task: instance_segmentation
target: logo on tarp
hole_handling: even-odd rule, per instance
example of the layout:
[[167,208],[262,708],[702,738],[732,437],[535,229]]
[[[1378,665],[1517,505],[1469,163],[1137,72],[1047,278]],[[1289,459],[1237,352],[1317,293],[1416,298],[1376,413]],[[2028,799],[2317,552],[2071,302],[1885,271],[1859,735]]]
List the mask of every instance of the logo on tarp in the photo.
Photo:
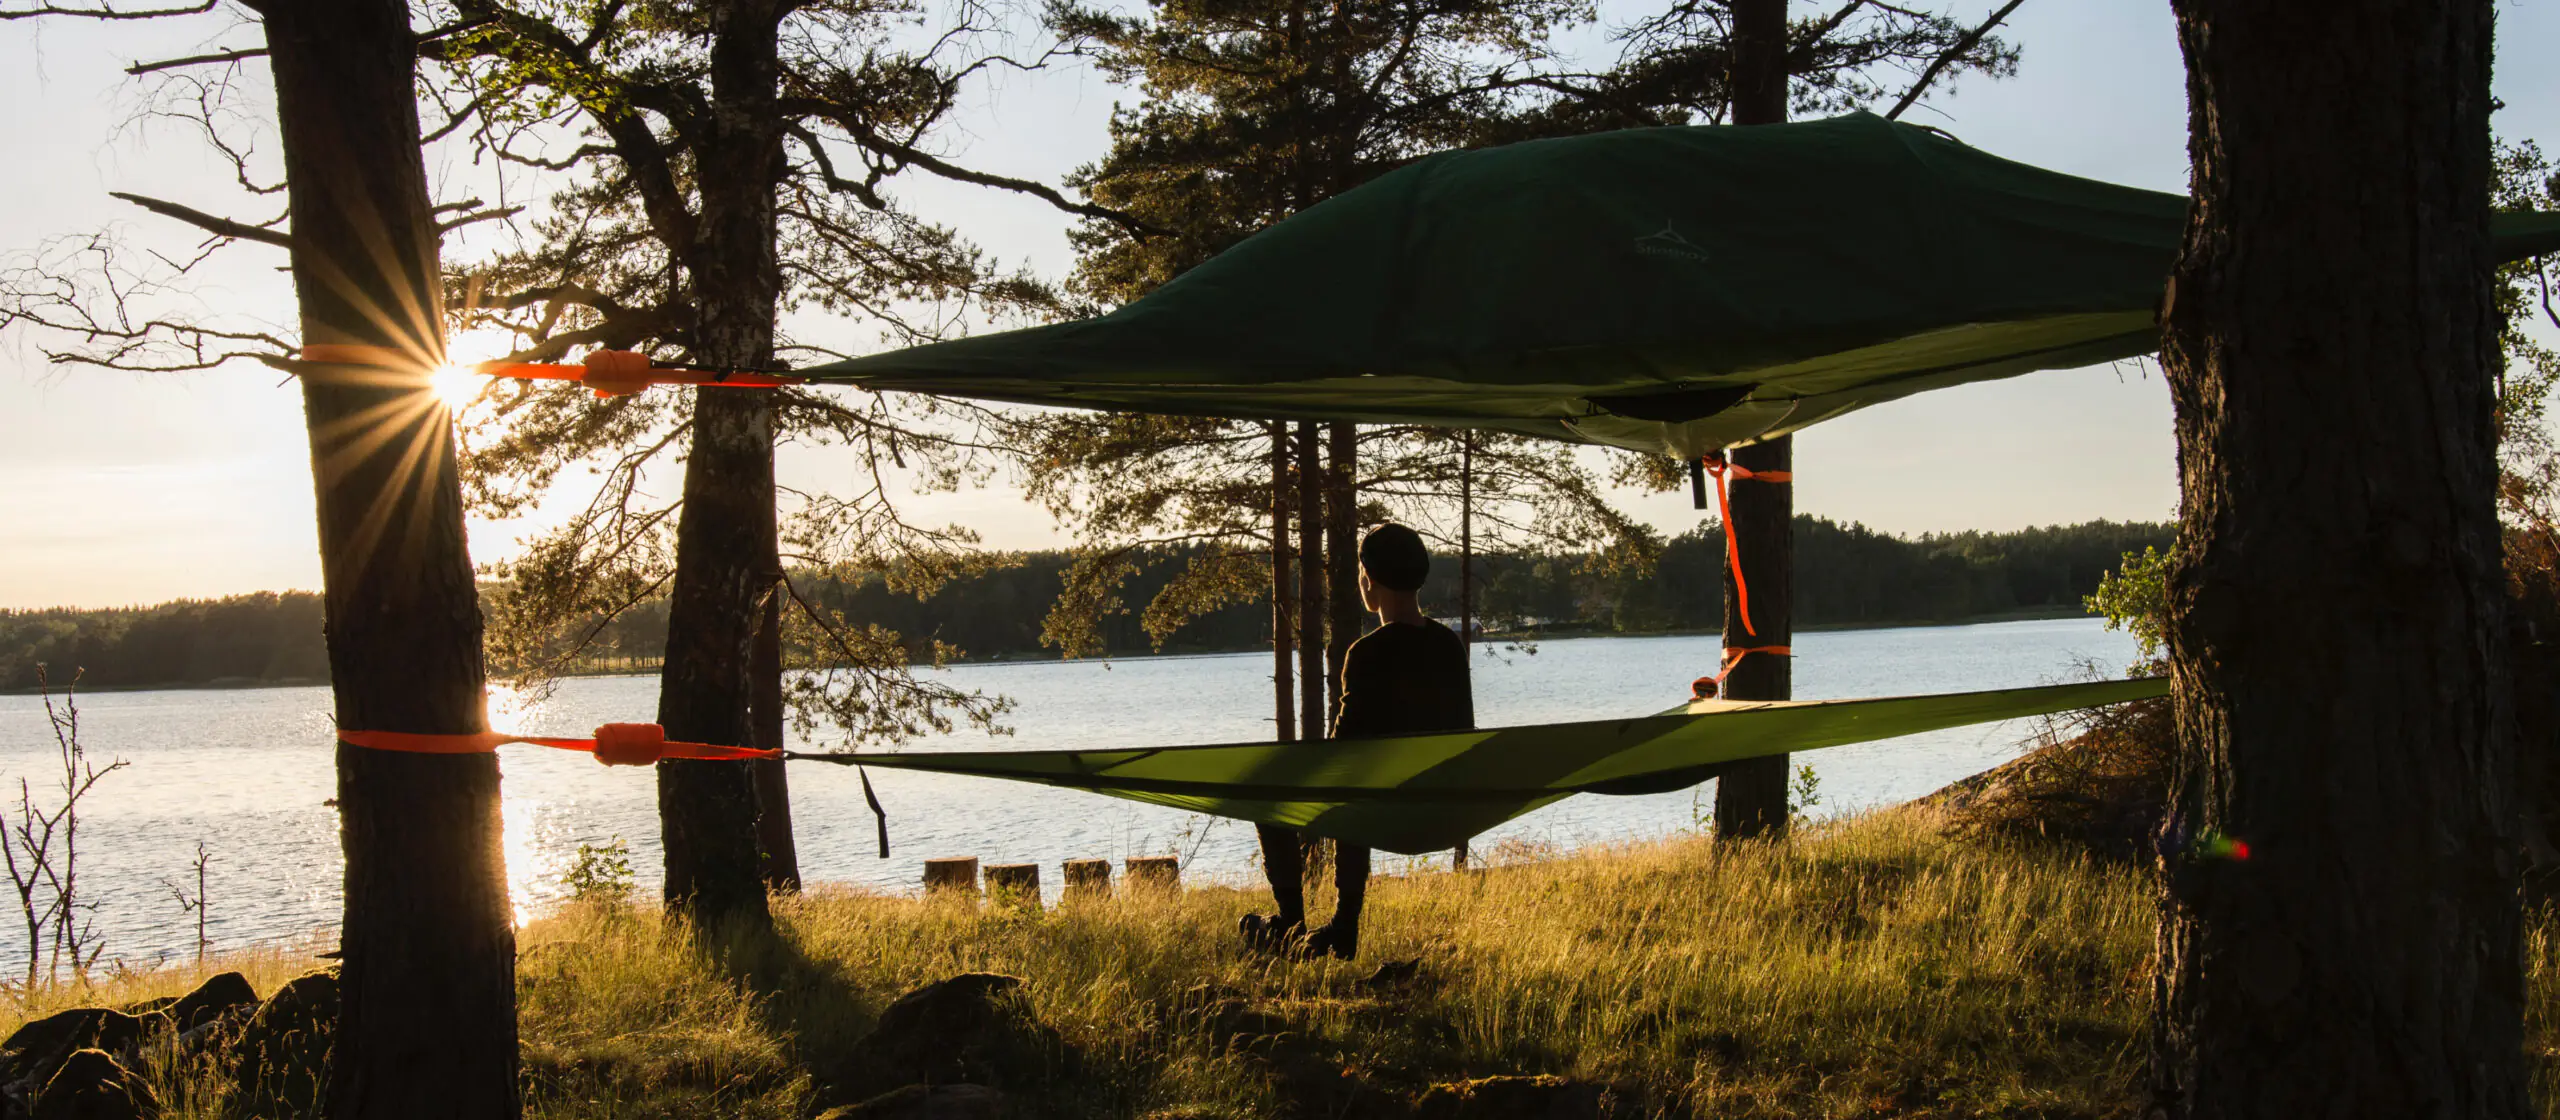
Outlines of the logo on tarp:
[[1636,238],[1634,242],[1635,251],[1643,255],[1706,262],[1711,259],[1708,253],[1678,232],[1673,223],[1667,221],[1663,230]]

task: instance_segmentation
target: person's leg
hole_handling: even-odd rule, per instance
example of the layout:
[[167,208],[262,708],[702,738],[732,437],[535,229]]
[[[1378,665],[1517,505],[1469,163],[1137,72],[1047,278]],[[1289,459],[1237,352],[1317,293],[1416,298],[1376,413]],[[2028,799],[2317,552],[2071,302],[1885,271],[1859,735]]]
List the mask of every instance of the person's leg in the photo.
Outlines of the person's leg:
[[1361,918],[1371,866],[1371,852],[1368,848],[1337,842],[1335,852],[1336,911],[1329,924],[1309,935],[1309,952],[1330,953],[1344,960],[1353,959],[1357,953]]
[[1277,913],[1267,918],[1260,915],[1246,915],[1239,927],[1248,940],[1258,945],[1277,948],[1304,927],[1304,894],[1305,858],[1300,834],[1294,830],[1270,825],[1257,825],[1264,867],[1277,907]]

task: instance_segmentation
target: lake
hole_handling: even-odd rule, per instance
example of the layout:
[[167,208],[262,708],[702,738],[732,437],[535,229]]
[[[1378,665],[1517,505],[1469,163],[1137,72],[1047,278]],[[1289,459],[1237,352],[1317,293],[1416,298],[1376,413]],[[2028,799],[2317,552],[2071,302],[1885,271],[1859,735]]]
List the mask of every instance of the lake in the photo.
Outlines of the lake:
[[[79,698],[84,741],[96,760],[126,759],[83,804],[81,872],[109,958],[139,963],[193,952],[194,920],[171,896],[173,883],[192,889],[195,844],[209,849],[210,938],[222,949],[324,934],[339,920],[341,870],[326,688],[103,692]],[[989,862],[1039,862],[1052,892],[1063,858],[1183,854],[1187,881],[1244,881],[1255,866],[1254,831],[1246,825],[1074,791],[954,776],[878,771],[872,779],[889,815],[893,858],[877,859],[874,826],[853,768],[801,763],[792,768],[793,814],[805,879],[910,890],[926,856],[975,855]],[[961,688],[1013,698],[1008,739],[965,732],[908,745],[907,749],[1127,747],[1268,739],[1270,732],[1269,654],[953,666],[941,678]],[[2089,663],[2115,673],[2135,657],[2133,640],[2091,619],[1814,633],[1796,637],[1795,694],[1813,699],[2013,687],[2075,679]],[[559,880],[580,843],[625,839],[644,888],[658,877],[653,775],[647,768],[603,768],[583,754],[519,745],[502,751],[506,861],[520,920],[538,916],[565,895]],[[1690,680],[1715,668],[1720,644],[1714,636],[1582,638],[1541,642],[1533,652],[1479,644],[1474,667],[1478,720],[1487,727],[1654,713],[1686,700]],[[2013,757],[2032,726],[2019,721],[1809,753],[1825,814],[1906,800]],[[1572,797],[1478,838],[1479,850],[1508,839],[1561,848],[1657,837],[1692,828],[1712,793],[1704,789],[1643,797]],[[653,719],[656,677],[570,679],[539,705],[493,696],[493,727],[527,733],[582,736],[599,723]],[[54,781],[55,749],[37,696],[0,696],[0,778]],[[4,945],[0,962],[24,960],[24,945]],[[833,749],[824,736],[795,748]]]

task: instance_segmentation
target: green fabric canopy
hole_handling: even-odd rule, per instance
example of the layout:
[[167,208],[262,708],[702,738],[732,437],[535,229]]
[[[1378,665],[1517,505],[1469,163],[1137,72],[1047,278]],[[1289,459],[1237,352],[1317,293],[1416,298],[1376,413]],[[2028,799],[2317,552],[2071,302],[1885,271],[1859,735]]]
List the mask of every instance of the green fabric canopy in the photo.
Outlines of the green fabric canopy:
[[[1434,155],[1284,220],[1112,314],[1088,320],[972,337],[804,370],[814,380],[1035,404],[1243,418],[1407,422],[1507,430],[1685,456],[1785,433],[1869,405],[1939,387],[2139,356],[2158,347],[2154,316],[2184,230],[2185,198],[2063,175],[1988,155],[1936,131],[1863,114],[1795,124],[1637,129]],[[2496,250],[2503,261],[2560,250],[2560,214],[2500,215]]]
[[1396,737],[1121,750],[793,754],[793,758],[1014,780],[1079,789],[1214,815],[1289,827],[1406,855],[1445,849],[1504,821],[1575,793],[1660,793],[1698,784],[1724,763],[2166,695],[2168,680],[2155,678],[1923,696],[1812,702],[1705,701],[1655,716]]

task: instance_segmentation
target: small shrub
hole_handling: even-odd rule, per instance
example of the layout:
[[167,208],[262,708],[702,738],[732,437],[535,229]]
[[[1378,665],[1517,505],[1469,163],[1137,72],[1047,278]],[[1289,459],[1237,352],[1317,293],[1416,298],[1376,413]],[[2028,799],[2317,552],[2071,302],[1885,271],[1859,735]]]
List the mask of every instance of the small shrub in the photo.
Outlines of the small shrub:
[[605,843],[581,843],[576,850],[570,866],[561,878],[574,899],[583,902],[615,904],[627,902],[635,889],[636,877],[630,863],[630,852],[626,842],[618,836]]

